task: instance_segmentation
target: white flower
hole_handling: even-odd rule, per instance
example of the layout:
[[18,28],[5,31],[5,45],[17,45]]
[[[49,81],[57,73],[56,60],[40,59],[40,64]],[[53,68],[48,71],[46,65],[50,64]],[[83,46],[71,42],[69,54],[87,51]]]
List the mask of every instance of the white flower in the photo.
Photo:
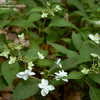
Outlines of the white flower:
[[20,40],[24,40],[25,38],[24,33],[20,34],[22,35],[18,35],[18,37]]
[[57,58],[56,64],[61,68],[62,68],[61,59],[60,57],[58,60]]
[[90,55],[95,58],[96,58],[100,59],[100,56],[94,53],[91,53]]
[[31,62],[28,62],[28,69],[32,70],[31,69],[33,68],[31,67],[35,65]]
[[52,85],[47,84],[49,83],[48,80],[44,79],[43,80],[42,78],[41,83],[38,84],[38,86],[41,90],[41,94],[42,96],[46,96],[49,92],[50,91],[52,91],[56,88]]
[[10,59],[8,63],[11,64],[15,63],[16,59],[16,57],[10,56]]
[[100,42],[100,36],[97,32],[95,35],[91,34],[89,34],[89,38],[97,44],[99,44]]
[[88,74],[89,73],[89,69],[85,68],[84,68],[80,71],[84,74]]
[[43,18],[47,18],[48,17],[48,13],[44,12],[43,12],[41,16]]
[[3,51],[5,52],[0,53],[0,56],[2,56],[6,58],[8,58],[8,57],[10,53],[10,51],[8,50]]
[[61,10],[63,9],[59,6],[61,5],[55,5],[57,6],[53,9],[57,12]]
[[49,7],[51,5],[48,1],[47,4]]
[[96,21],[94,21],[94,24],[99,25],[100,25],[100,20]]
[[44,55],[39,52],[37,52],[39,59],[44,59],[46,57]]
[[68,75],[68,73],[63,70],[60,71],[55,73],[56,76],[55,77],[56,80],[60,80],[60,79],[66,82],[68,82],[68,79],[66,78]]
[[28,70],[23,71],[25,72],[20,72],[17,74],[16,75],[17,77],[22,79],[26,80],[30,77],[29,76],[35,75],[34,71],[33,73],[32,70],[28,69]]

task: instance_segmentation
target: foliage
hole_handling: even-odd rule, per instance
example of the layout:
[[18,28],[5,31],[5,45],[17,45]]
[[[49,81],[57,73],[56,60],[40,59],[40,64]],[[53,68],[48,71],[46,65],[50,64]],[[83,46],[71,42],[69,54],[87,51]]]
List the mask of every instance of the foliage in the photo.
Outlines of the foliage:
[[[0,3],[0,90],[4,90],[8,87],[12,88],[13,96],[12,95],[13,100],[23,100],[28,98],[34,95],[40,95],[39,86],[38,86],[42,79],[46,79],[51,85],[45,84],[41,91],[44,90],[44,93],[49,94],[46,92],[52,91],[53,89],[50,90],[50,86],[54,85],[56,88],[59,84],[64,85],[66,82],[62,79],[67,79],[69,84],[71,81],[80,85],[79,81],[83,84],[82,88],[87,87],[89,88],[86,95],[83,91],[84,97],[88,94],[88,100],[99,100],[100,94],[100,89],[97,87],[100,87],[100,29],[99,31],[100,25],[100,4],[99,0],[17,0],[9,0],[3,3]],[[55,73],[61,71],[63,72],[58,74],[59,78],[56,80]],[[36,73],[32,76],[32,72]],[[25,76],[25,78],[22,77]]]

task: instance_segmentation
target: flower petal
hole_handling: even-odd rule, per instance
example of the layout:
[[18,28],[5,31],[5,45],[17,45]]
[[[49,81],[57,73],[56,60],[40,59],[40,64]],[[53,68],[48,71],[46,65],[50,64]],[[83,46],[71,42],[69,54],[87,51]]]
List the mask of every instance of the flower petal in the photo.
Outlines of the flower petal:
[[42,89],[41,91],[41,95],[44,96],[45,96],[49,93],[48,89]]

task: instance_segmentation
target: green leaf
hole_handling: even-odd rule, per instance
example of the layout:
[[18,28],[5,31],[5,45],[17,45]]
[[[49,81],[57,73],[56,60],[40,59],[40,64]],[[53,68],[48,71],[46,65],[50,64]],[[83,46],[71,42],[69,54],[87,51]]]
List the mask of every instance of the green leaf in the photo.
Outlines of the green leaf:
[[69,73],[68,78],[69,79],[80,79],[84,76],[81,72],[77,72],[76,71]]
[[67,70],[72,69],[78,67],[79,67],[80,64],[90,61],[90,58],[87,58],[83,56],[79,55],[76,56],[72,57],[70,57],[70,58],[65,60],[62,62],[63,66],[64,69]]
[[40,20],[41,16],[39,13],[33,13],[29,16],[28,20],[30,23]]
[[77,34],[73,33],[72,36],[72,40],[74,45],[77,50],[79,50],[81,47],[83,42],[81,37],[80,34]]
[[64,18],[56,18],[52,19],[52,20],[49,26],[50,27],[68,27],[73,28],[78,30],[78,29],[75,25],[68,21],[64,20]]
[[84,11],[84,7],[80,0],[68,0],[68,4],[71,5],[75,6],[76,7],[83,12]]
[[37,65],[40,67],[52,67],[54,63],[54,61],[48,59],[44,59],[42,60],[38,60]]
[[64,46],[54,43],[48,43],[51,45],[59,52],[65,54],[69,57],[77,56],[77,53],[64,47]]
[[4,81],[2,77],[0,77],[0,91],[4,90],[7,86],[6,82]]
[[100,47],[96,45],[90,43],[90,42],[87,41],[83,43],[83,45],[80,50],[80,55],[87,59],[88,58],[89,58],[91,53],[95,53],[99,55],[100,55]]
[[90,78],[96,82],[96,83],[100,84],[100,74],[89,74],[89,78]]
[[1,67],[2,67],[1,70],[1,72],[4,78],[7,82],[10,86],[11,85],[13,81],[16,77],[16,75],[19,71],[19,64],[17,63],[12,64],[8,64],[8,62],[4,62]]
[[26,51],[22,52],[22,55],[26,57],[30,60],[34,60],[38,59],[38,57],[37,53],[38,49],[32,48],[31,48]]
[[94,87],[90,87],[90,91],[89,92],[91,100],[100,100],[100,89],[98,89]]
[[39,80],[37,79],[28,79],[30,80],[20,82],[16,87],[13,92],[13,98],[12,96],[13,100],[22,100],[26,99],[31,96],[35,95],[38,91],[39,90],[38,86]]

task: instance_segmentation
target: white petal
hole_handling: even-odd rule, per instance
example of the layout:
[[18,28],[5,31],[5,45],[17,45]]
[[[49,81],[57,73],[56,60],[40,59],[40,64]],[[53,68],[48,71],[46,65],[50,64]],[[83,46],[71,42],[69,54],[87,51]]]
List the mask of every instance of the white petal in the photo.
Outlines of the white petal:
[[27,74],[26,76],[25,76],[21,79],[27,80],[28,78]]
[[30,76],[35,75],[37,74],[33,72],[30,72],[29,74]]
[[42,89],[44,85],[43,86],[40,82],[40,84],[38,84],[38,87]]
[[48,90],[52,91],[53,90],[56,88],[52,85],[48,85]]
[[94,40],[94,35],[90,34],[88,35],[91,40]]
[[61,62],[61,58],[59,58],[58,60],[57,58],[56,64],[59,64]]
[[15,63],[16,61],[16,57],[14,57],[10,56],[10,59],[8,63],[11,64]]
[[21,78],[26,74],[23,72],[21,72],[15,75],[20,78]]
[[39,58],[40,59],[44,59],[45,58],[44,55],[39,52],[37,53]]
[[16,77],[26,80],[28,79],[28,75],[26,74],[24,73],[26,72],[21,72],[15,75],[18,76]]
[[42,89],[41,91],[41,95],[44,96],[45,96],[50,92],[46,89]]
[[62,79],[63,81],[68,82],[68,79]]
[[89,54],[93,57],[98,57],[98,55],[94,53]]
[[48,80],[44,79],[41,80],[42,84],[48,85]]
[[[21,79],[27,80],[29,76],[32,76],[30,75],[29,74],[29,70],[25,70],[24,72],[21,72],[16,75],[18,78],[23,78]],[[32,73],[31,72],[31,74],[32,74]]]

